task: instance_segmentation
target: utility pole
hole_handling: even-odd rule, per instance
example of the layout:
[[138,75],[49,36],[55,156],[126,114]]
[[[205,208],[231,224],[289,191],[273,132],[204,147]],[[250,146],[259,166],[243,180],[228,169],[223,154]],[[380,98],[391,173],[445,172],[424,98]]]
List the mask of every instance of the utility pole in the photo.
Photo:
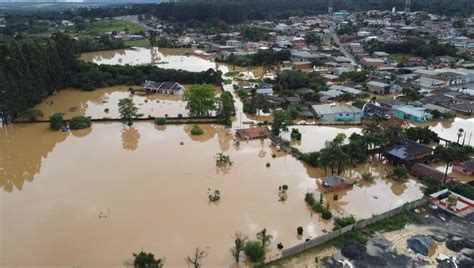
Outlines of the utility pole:
[[406,0],[405,11],[405,13],[409,13],[410,11],[411,0]]

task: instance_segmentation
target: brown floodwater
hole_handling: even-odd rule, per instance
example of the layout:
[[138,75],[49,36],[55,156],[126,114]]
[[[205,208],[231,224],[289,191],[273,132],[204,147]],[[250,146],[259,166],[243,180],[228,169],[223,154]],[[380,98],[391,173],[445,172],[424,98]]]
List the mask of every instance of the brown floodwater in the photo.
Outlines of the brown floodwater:
[[[89,116],[94,119],[109,118],[119,118],[118,103],[120,99],[131,97],[138,108],[143,117],[163,117],[167,115],[171,117],[176,117],[180,114],[187,117],[186,102],[182,100],[182,96],[161,94],[152,94],[144,96],[136,94],[130,94],[129,90],[130,86],[114,86],[110,87],[100,88],[93,91],[82,91],[78,89],[70,88],[63,89],[51,96],[35,107],[36,109],[41,110],[44,114],[44,119],[48,118],[55,113],[65,113],[64,117],[68,119],[74,116],[81,115]],[[216,92],[220,92],[220,88],[215,87]],[[139,89],[139,86],[133,86],[134,89]],[[186,89],[191,85],[184,85]]]
[[[465,144],[469,145],[474,146],[474,118],[467,117],[458,115],[458,116],[452,119],[440,121],[434,120],[433,121],[421,124],[416,125],[423,126],[428,126],[442,138],[455,142],[458,140],[458,130],[463,129],[466,134]],[[460,140],[462,142],[464,138],[464,133]]]
[[[164,258],[166,266],[181,267],[185,265],[184,259],[196,247],[206,248],[210,255],[204,260],[205,267],[224,267],[233,263],[229,250],[233,243],[232,235],[239,230],[253,239],[259,230],[265,228],[275,237],[268,249],[268,255],[277,254],[276,244],[281,242],[287,247],[302,242],[296,235],[296,227],[303,226],[306,236],[317,236],[332,228],[331,223],[323,220],[306,207],[303,197],[307,191],[319,194],[319,179],[325,171],[306,166],[294,158],[276,150],[267,139],[263,144],[258,140],[240,143],[238,147],[234,146],[232,129],[211,125],[203,125],[204,136],[190,136],[190,126],[158,126],[143,122],[128,128],[119,123],[97,123],[87,130],[67,132],[50,131],[47,124],[17,124],[0,128],[0,202],[1,212],[0,239],[0,266],[67,266],[118,267],[131,260],[131,252],[146,250]],[[365,218],[421,197],[420,184],[413,180],[403,183],[395,183],[384,178],[389,167],[375,161],[348,171],[343,175],[356,180],[362,172],[370,171],[377,177],[373,183],[356,183],[353,189],[339,193],[340,199],[336,202],[329,197],[331,210],[337,215],[352,214],[359,218]],[[227,169],[216,168],[214,156],[218,151],[230,155],[233,165]],[[278,201],[278,185],[289,185],[287,202]],[[221,200],[215,204],[209,203],[207,195],[216,189],[221,191]]]
[[[99,64],[118,64],[123,65],[128,64],[132,65],[155,64],[161,68],[178,69],[189,71],[205,71],[211,68],[216,68],[216,63],[193,55],[184,55],[189,50],[181,49],[164,49],[140,47],[134,47],[136,48],[93,52],[85,53],[81,54],[81,59]],[[183,54],[182,51],[186,51]]]

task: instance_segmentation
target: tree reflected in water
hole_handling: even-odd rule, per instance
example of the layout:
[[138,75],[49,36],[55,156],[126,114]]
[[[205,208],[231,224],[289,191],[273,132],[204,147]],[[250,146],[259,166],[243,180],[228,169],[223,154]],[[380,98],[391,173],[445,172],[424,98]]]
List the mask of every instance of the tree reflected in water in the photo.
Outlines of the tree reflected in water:
[[137,149],[138,147],[140,137],[140,133],[139,132],[136,128],[132,127],[124,127],[121,132],[121,136],[122,144],[123,149],[133,151]]

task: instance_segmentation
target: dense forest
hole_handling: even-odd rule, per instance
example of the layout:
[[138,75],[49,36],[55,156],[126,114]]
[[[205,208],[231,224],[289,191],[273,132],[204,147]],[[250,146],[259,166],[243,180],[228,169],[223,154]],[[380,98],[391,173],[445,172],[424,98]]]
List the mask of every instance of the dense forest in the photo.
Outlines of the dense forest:
[[[126,15],[152,15],[164,20],[185,22],[191,20],[206,21],[212,19],[216,19],[231,23],[239,23],[247,20],[276,19],[287,18],[291,16],[316,15],[326,13],[330,0],[230,0],[226,1],[214,0],[185,0],[154,4],[142,4],[122,5],[90,8],[86,7],[68,10],[62,12],[52,11],[47,11],[28,13],[9,12],[4,15],[11,25],[2,30],[6,33],[12,32],[10,27],[28,27],[24,23],[42,20],[51,20],[58,21],[66,19],[71,20],[78,17],[85,18],[91,18],[112,17]],[[472,15],[474,8],[474,0],[418,0],[412,2],[411,11],[426,11],[439,14],[454,15]],[[333,0],[334,10],[364,11],[372,9],[389,10],[395,7],[399,10],[404,10],[405,0]]]
[[441,56],[459,56],[457,49],[453,45],[447,44],[441,44],[435,39],[431,39],[411,38],[406,41],[399,43],[382,42],[376,41],[369,42],[366,46],[366,50],[371,53],[375,51],[384,51],[391,54],[397,53],[401,53],[410,54],[415,56],[419,56],[427,59],[432,57]]
[[39,103],[45,98],[61,88],[71,86],[87,90],[92,90],[98,87],[122,84],[139,84],[146,79],[157,80],[169,80],[184,83],[202,83],[221,84],[221,73],[211,69],[204,72],[189,72],[180,70],[162,69],[155,66],[121,66],[99,65],[92,63],[86,63],[78,60],[79,43],[65,34],[55,34],[50,38],[26,38],[17,40],[9,38],[0,39],[0,111],[12,119],[24,111]]

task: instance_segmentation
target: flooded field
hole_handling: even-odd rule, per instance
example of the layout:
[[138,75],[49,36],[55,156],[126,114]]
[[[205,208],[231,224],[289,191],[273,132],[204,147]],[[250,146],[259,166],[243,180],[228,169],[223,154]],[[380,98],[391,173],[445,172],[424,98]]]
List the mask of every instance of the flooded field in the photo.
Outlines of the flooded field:
[[[261,228],[267,228],[274,237],[268,255],[277,254],[276,244],[281,242],[287,247],[301,242],[296,235],[296,226],[304,226],[305,236],[315,237],[322,234],[322,229],[331,230],[331,223],[321,220],[319,215],[311,213],[304,203],[304,194],[309,191],[319,193],[318,178],[325,175],[323,170],[307,167],[292,157],[276,151],[266,140],[263,144],[259,141],[242,142],[239,147],[234,147],[232,131],[219,126],[207,125],[202,127],[206,134],[196,137],[189,134],[190,126],[155,126],[150,123],[137,123],[130,129],[118,123],[106,124],[94,124],[91,129],[66,133],[49,131],[47,124],[18,124],[0,129],[0,198],[2,209],[0,265],[33,265],[56,266],[62,265],[105,266],[118,266],[131,259],[131,253],[144,249],[164,258],[167,266],[184,266],[184,258],[196,247],[206,248],[210,252],[204,263],[206,267],[221,267],[231,265],[232,259],[228,249],[232,246],[232,235],[237,231],[245,232],[252,239]],[[334,213],[366,218],[422,196],[419,183],[412,180],[401,184],[383,179],[388,169],[385,165],[372,163],[352,169],[343,175],[356,179],[363,171],[372,171],[377,178],[372,184],[357,183],[354,188],[340,193],[338,202],[327,197]],[[230,155],[234,165],[227,170],[216,169],[214,155],[219,152]],[[289,185],[287,202],[278,202],[278,185]],[[208,192],[217,189],[221,191],[221,200],[216,204],[208,203]],[[265,166],[269,161],[271,168]]]
[[[89,116],[94,119],[109,118],[119,118],[118,103],[120,99],[131,97],[138,108],[143,117],[165,117],[166,114],[170,117],[176,117],[180,114],[184,116],[188,115],[186,108],[186,103],[180,95],[152,94],[144,96],[136,94],[131,94],[129,90],[130,86],[114,86],[112,87],[100,88],[93,91],[82,91],[77,89],[69,88],[61,90],[55,95],[49,97],[35,108],[42,111],[45,119],[58,112],[64,113],[66,119],[79,115]],[[215,87],[216,93],[221,91],[220,87]],[[133,86],[134,89],[139,89],[139,86]],[[187,89],[191,85],[183,85]]]

